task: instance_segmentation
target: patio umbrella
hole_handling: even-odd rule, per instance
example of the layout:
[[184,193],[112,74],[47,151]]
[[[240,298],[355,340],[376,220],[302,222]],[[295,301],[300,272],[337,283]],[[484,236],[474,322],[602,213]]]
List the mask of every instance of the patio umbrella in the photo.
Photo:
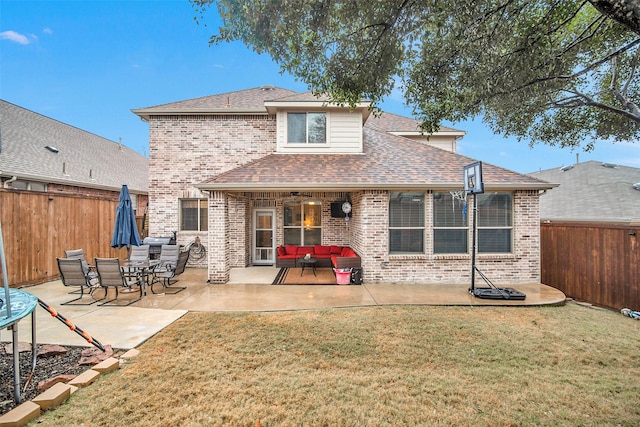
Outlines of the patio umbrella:
[[123,185],[120,193],[119,202],[116,211],[116,216],[113,235],[111,242],[111,247],[116,248],[121,248],[125,245],[129,251],[131,245],[140,246],[142,242],[138,233],[136,221],[131,199],[127,185]]

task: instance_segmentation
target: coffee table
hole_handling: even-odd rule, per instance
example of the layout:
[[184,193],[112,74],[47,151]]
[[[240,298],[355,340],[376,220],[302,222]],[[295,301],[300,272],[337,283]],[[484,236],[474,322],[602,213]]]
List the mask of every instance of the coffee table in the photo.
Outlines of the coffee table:
[[302,257],[298,261],[302,267],[301,276],[302,276],[306,267],[311,267],[313,272],[314,276],[316,276],[316,268],[317,258],[312,257],[310,258],[306,258]]

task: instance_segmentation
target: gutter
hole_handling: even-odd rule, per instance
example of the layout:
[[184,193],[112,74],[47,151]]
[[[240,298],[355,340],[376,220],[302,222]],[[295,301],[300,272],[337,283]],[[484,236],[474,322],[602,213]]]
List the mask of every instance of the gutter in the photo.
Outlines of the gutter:
[[9,184],[17,180],[17,176],[13,175],[11,178],[4,182],[4,186],[3,184],[4,189],[8,189],[9,188]]
[[[368,183],[363,184],[351,183],[276,183],[272,184],[248,183],[238,183],[212,184],[202,183],[194,186],[202,191],[236,191],[240,192],[271,191],[281,192],[300,191],[319,191],[323,192],[332,191],[347,191],[374,190],[405,191],[410,190],[429,191],[446,191],[454,189],[463,189],[463,183],[459,182],[453,182],[449,183],[439,183],[435,184],[421,183],[380,183],[376,184]],[[542,190],[550,189],[558,186],[558,184],[542,183],[516,184],[518,183],[502,184],[498,184],[484,183],[485,192],[497,191]]]

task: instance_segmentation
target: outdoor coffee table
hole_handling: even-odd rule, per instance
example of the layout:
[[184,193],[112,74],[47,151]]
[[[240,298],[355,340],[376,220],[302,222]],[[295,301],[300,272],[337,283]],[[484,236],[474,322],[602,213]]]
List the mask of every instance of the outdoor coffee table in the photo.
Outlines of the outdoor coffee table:
[[302,276],[306,267],[311,267],[313,272],[314,276],[316,276],[316,268],[317,258],[312,257],[310,258],[306,258],[302,257],[298,261],[302,266],[301,276]]

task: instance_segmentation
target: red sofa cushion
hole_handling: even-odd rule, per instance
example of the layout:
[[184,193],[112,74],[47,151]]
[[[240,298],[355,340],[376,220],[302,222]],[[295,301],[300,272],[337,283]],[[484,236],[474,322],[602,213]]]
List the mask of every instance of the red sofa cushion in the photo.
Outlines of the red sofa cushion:
[[330,255],[331,251],[331,247],[329,246],[315,245],[314,247],[314,251],[315,255]]
[[297,253],[298,247],[297,245],[293,245],[287,244],[285,247],[286,256],[287,255],[296,255]]
[[298,255],[303,256],[307,254],[315,255],[314,254],[314,248],[309,246],[299,246],[296,253]]
[[333,245],[330,248],[330,253],[333,254],[340,254],[342,251],[342,247]]
[[342,251],[341,256],[346,257],[356,257],[356,255],[354,251],[349,247],[344,247]]
[[277,248],[277,252],[278,256],[284,256],[286,253],[286,249],[282,246],[278,246]]

